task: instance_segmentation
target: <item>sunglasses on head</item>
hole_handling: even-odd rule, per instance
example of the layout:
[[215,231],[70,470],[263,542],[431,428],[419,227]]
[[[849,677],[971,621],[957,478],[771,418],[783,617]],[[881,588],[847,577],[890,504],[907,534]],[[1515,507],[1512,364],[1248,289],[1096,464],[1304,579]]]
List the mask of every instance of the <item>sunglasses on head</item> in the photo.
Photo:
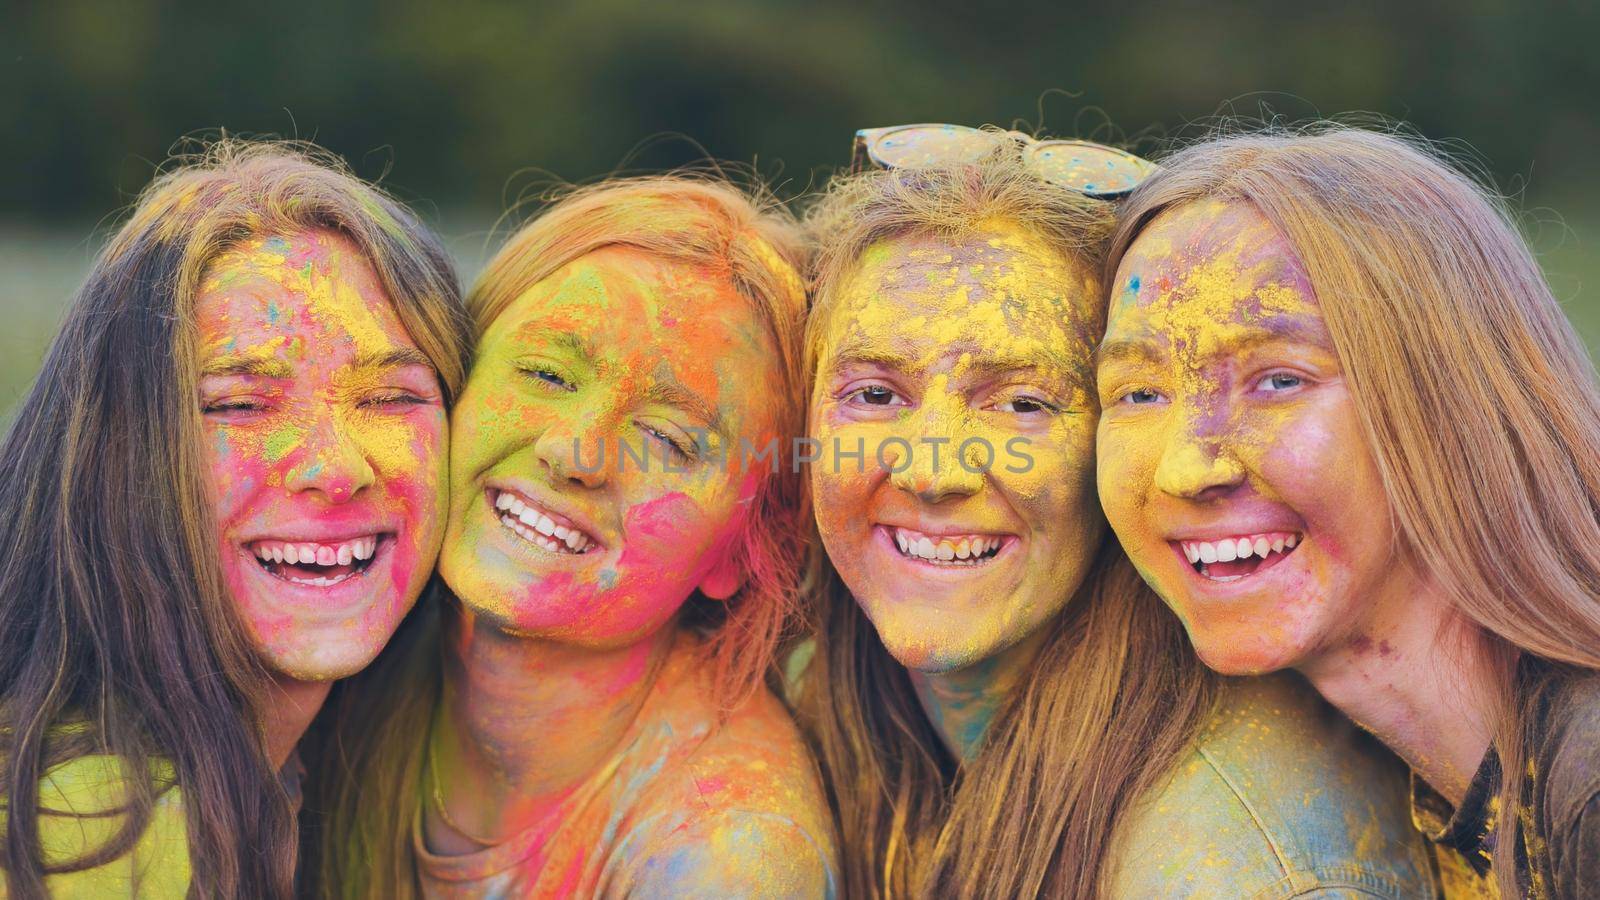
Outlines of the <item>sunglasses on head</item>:
[[1016,131],[1000,132],[950,124],[926,123],[863,129],[856,131],[852,156],[852,171],[862,171],[870,166],[886,169],[926,167],[975,162],[994,150],[1003,140],[1019,143],[1025,165],[1042,180],[1099,199],[1122,198],[1157,168],[1153,163],[1122,150],[1089,141],[1056,139],[1038,140]]

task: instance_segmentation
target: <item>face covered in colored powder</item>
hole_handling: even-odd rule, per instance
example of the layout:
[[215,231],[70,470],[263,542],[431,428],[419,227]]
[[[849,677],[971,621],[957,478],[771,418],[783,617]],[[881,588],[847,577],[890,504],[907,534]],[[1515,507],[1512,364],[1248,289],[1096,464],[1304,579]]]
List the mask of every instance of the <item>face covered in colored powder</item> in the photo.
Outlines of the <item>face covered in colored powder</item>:
[[1097,377],[1103,413],[1099,431],[1099,488],[1108,518],[1138,569],[1183,620],[1202,659],[1224,673],[1248,674],[1304,665],[1315,655],[1363,639],[1369,612],[1406,584],[1386,497],[1317,299],[1297,253],[1274,227],[1250,205],[1199,201],[1161,213],[1135,240],[1116,275]]
[[442,537],[446,462],[446,412],[435,372],[404,330],[373,268],[353,243],[332,231],[250,239],[210,263],[196,301],[205,445],[225,582],[272,670],[304,681],[330,680],[360,671],[382,649],[428,579]]
[[767,400],[777,389],[776,352],[762,322],[724,273],[618,246],[591,252],[558,270],[510,303],[484,333],[472,373],[453,418],[451,511],[440,573],[470,611],[508,632],[600,648],[630,645],[666,625],[695,590],[725,600],[740,586],[741,576],[733,550],[747,522],[751,502],[769,468],[741,466],[740,441],[759,448],[777,436]]
[[810,432],[821,448],[810,472],[817,520],[828,555],[888,649],[903,665],[925,672],[951,671],[989,658],[1027,637],[1060,612],[1082,581],[1105,528],[1093,491],[1095,409],[1090,381],[1097,284],[1091,275],[1034,235],[998,221],[961,240],[909,235],[873,244],[839,285],[836,302],[825,325],[810,412]]

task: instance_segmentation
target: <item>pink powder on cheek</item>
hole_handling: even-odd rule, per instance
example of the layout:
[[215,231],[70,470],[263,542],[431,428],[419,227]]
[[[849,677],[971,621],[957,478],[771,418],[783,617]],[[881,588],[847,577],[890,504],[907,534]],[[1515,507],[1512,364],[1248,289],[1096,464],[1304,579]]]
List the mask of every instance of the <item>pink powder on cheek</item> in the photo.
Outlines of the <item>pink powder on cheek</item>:
[[[618,569],[624,572],[647,571],[673,572],[682,561],[676,552],[685,545],[685,523],[698,524],[702,517],[700,506],[684,493],[674,492],[631,507],[626,514],[623,532],[627,535],[628,545],[618,562]],[[669,598],[640,598],[643,602],[651,602]],[[709,568],[709,559],[703,568]]]

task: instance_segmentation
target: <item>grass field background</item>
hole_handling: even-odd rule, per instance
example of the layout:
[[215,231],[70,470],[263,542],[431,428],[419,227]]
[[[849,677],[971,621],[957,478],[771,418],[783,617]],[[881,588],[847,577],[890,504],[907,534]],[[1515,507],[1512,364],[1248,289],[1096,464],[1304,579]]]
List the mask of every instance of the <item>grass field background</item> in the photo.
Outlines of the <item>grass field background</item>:
[[[69,301],[82,280],[109,227],[86,222],[79,227],[57,226],[0,225],[0,309],[5,316],[0,328],[0,421],[10,421],[11,411],[35,379],[44,351],[57,329]],[[1595,358],[1600,358],[1600,193],[1563,198],[1546,198],[1523,205],[1524,229],[1545,270],[1552,287]],[[492,248],[488,216],[468,216],[436,222],[457,259],[464,282],[471,282]]]

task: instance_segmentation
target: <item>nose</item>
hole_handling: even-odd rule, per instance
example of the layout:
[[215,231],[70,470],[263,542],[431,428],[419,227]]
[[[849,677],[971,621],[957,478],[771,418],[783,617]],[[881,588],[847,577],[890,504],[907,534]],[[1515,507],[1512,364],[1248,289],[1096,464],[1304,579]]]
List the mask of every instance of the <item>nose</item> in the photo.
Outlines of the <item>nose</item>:
[[534,442],[535,456],[550,475],[552,484],[566,483],[587,488],[598,488],[607,482],[610,468],[616,464],[621,452],[620,439],[614,435],[608,438],[605,423],[597,416],[579,414],[590,423],[586,426],[575,422],[561,422],[546,429]]
[[1155,487],[1170,495],[1187,499],[1203,499],[1209,495],[1224,492],[1242,483],[1245,476],[1244,468],[1230,449],[1226,426],[1217,426],[1211,417],[1198,413],[1182,417],[1163,448],[1154,476]]
[[303,449],[284,475],[284,487],[291,492],[317,492],[334,504],[345,503],[375,482],[375,473],[360,445],[333,414],[320,415],[305,433]]
[[958,456],[967,437],[962,421],[965,405],[964,399],[952,396],[927,400],[921,411],[908,420],[915,426],[905,438],[905,444],[894,443],[882,456],[889,466],[891,484],[898,489],[914,494],[923,502],[933,504],[950,498],[974,495],[982,489],[984,474],[980,467],[965,464]]

